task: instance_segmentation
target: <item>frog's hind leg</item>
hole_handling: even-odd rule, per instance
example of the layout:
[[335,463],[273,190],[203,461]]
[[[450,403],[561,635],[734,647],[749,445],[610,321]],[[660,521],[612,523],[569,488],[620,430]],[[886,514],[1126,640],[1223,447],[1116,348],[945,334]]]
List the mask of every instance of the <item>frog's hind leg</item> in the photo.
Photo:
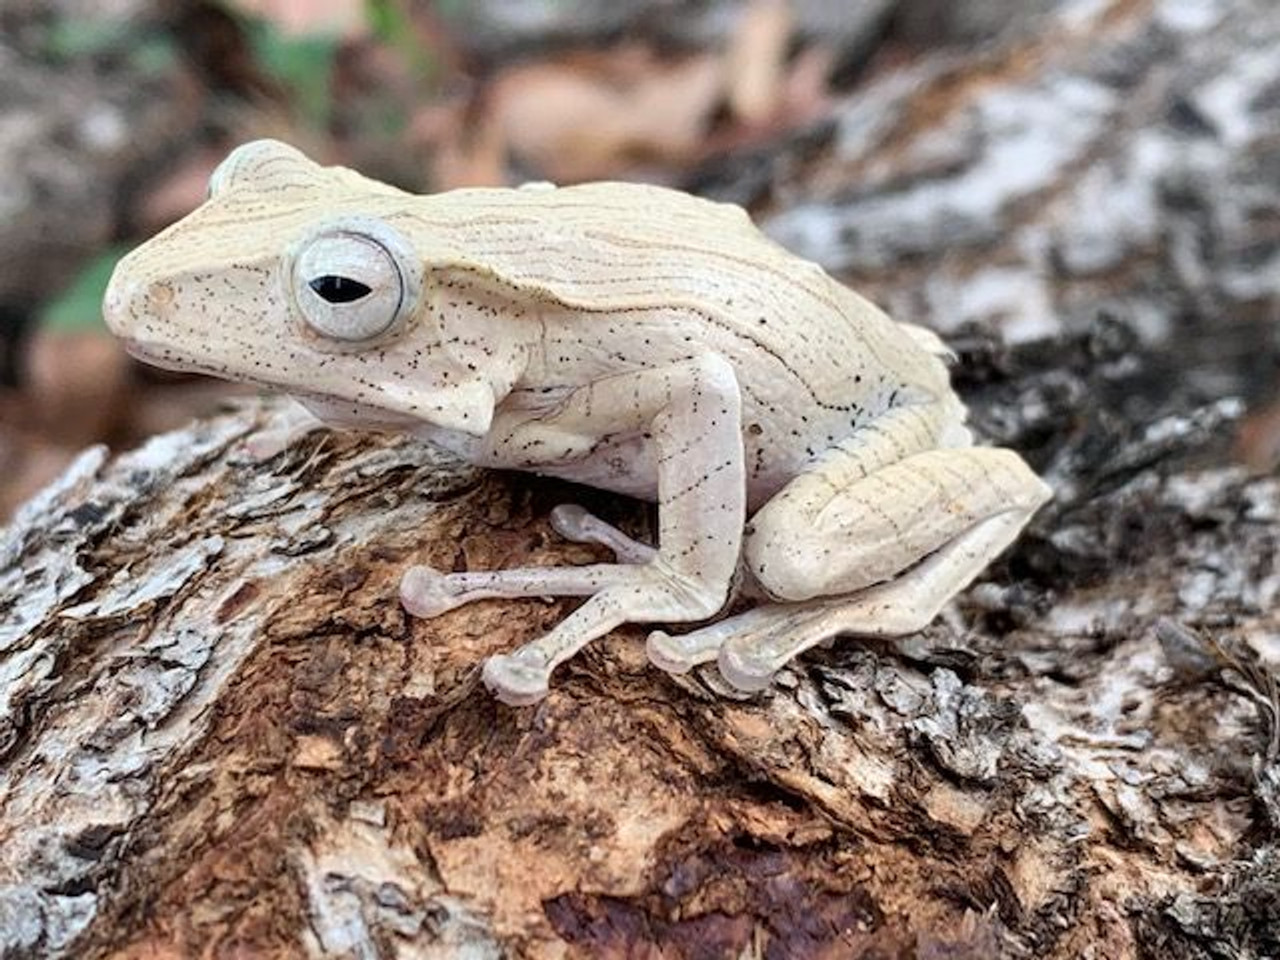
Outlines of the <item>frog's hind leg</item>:
[[773,622],[726,638],[717,655],[719,670],[728,683],[748,692],[768,686],[777,670],[808,649],[839,635],[890,637],[910,635],[926,627],[953,596],[968,585],[982,569],[1015,539],[1028,519],[1025,513],[1011,511],[986,519],[906,573],[848,597],[817,602],[807,610],[795,611],[787,605],[770,605],[777,613]]
[[767,605],[680,637],[654,632],[648,642],[649,657],[658,667],[677,672],[716,659],[724,679],[743,690],[767,687],[774,673],[798,654],[836,635],[899,636],[919,631],[935,617],[942,606],[1014,540],[1033,512],[1046,500],[1050,492],[1016,455],[1004,450],[972,449],[921,452],[840,490],[829,486],[825,504],[800,499],[815,510],[756,516],[756,542],[749,558],[755,572],[776,597],[797,601]]

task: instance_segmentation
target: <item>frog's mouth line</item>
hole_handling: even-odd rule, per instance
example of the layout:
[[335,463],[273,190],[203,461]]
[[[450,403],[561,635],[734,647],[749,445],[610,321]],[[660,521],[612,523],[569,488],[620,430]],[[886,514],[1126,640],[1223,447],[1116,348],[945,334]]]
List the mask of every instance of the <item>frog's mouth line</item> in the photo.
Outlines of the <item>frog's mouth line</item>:
[[358,401],[300,388],[294,388],[248,374],[238,373],[232,374],[223,368],[186,356],[178,356],[163,347],[158,351],[144,341],[129,337],[119,337],[126,352],[131,356],[151,366],[176,372],[208,376],[220,380],[250,385],[278,395],[283,394],[300,401],[311,401],[321,404],[336,404],[349,409],[352,418],[372,429],[377,429],[379,424],[400,429],[417,422],[416,418],[404,412],[364,400]]
[[166,348],[157,348],[140,339],[120,335],[118,338],[129,355],[153,367],[180,373],[200,374],[222,380],[248,384],[277,392],[282,392],[278,386],[264,379],[238,373],[233,375],[224,369],[185,355],[178,355]]
[[[344,395],[339,389],[329,392],[309,388],[302,383],[292,384],[276,379],[269,379],[210,363],[184,351],[177,351],[167,345],[128,336],[118,336],[129,355],[152,366],[184,373],[202,374],[218,379],[251,385],[271,393],[287,395],[306,404],[307,400],[334,411],[320,418],[330,422],[370,429],[419,432],[427,428],[457,432],[479,438],[488,430],[492,413],[492,394],[487,383],[482,385],[490,406],[480,410],[476,397],[462,396],[463,403],[454,408],[438,403],[433,414],[428,406],[431,401],[430,394],[424,394],[418,401],[421,406],[404,406],[376,402],[375,396],[387,389],[378,384],[364,384],[374,390],[364,390],[362,397]],[[468,385],[449,388],[454,395]],[[457,409],[463,410],[461,417],[449,415]],[[474,413],[468,421],[468,409]]]

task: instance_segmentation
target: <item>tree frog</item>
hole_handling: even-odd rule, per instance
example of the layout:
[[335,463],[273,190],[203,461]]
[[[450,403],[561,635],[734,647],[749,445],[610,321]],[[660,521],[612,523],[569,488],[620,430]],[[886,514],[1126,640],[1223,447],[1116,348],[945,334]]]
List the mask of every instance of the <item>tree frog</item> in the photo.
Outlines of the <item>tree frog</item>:
[[[657,545],[641,544],[575,507],[557,508],[551,519],[562,535],[611,547],[616,562],[577,566],[446,573],[416,565],[403,574],[400,599],[409,614],[429,618],[482,598],[582,596],[587,600],[546,635],[484,663],[483,681],[503,702],[528,705],[546,695],[552,669],[622,623],[704,624],[680,634],[655,628],[646,641],[651,663],[677,673],[714,660],[727,683],[744,690],[760,690],[796,655],[839,634],[890,636],[918,632],[1014,538],[1051,492],[1014,451],[974,445],[963,405],[950,386],[944,344],[926,329],[900,322],[760,233],[741,208],[654,186],[620,183],[459,190],[418,197],[343,168],[320,166],[290,146],[265,139],[238,147],[215,169],[205,204],[120,260],[104,299],[105,320],[133,354],[153,364],[286,390],[329,424],[411,431],[481,465],[563,478],[658,503]],[[763,602],[744,613],[716,621],[736,580],[749,584]]]

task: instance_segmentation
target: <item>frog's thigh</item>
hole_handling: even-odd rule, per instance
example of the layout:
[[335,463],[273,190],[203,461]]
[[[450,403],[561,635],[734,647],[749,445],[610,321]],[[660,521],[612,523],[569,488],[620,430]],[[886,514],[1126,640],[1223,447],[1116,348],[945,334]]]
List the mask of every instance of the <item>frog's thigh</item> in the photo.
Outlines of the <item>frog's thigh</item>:
[[[908,561],[908,565],[928,553],[924,560],[894,578],[845,596],[831,596],[794,603],[769,604],[680,637],[656,632],[649,638],[649,657],[658,665],[673,672],[718,658],[721,672],[729,682],[746,690],[767,686],[774,672],[799,653],[840,633],[880,636],[911,634],[927,625],[946,601],[965,586],[1016,537],[1031,515],[1051,493],[1013,452],[976,448],[959,451],[936,451],[911,458],[885,471],[897,490],[912,493],[928,504],[925,517],[916,517],[910,509],[897,521],[906,541],[928,548]],[[873,545],[850,550],[850,562],[827,559],[849,583],[864,583],[864,572],[844,569],[860,560],[875,568],[897,562],[866,556]],[[932,476],[941,484],[932,497],[923,497],[919,477]],[[803,530],[784,544],[775,536],[773,543],[797,551],[805,549]],[[810,564],[788,571],[794,578],[813,572]],[[935,535],[926,537],[920,528],[928,526],[928,516],[933,518]],[[859,481],[849,489],[885,489]],[[801,522],[815,523],[819,520],[813,512],[802,514]],[[833,506],[823,519],[829,524],[838,513]]]
[[995,448],[959,448],[920,452],[846,484],[838,481],[843,465],[834,459],[795,479],[753,516],[743,550],[747,565],[768,594],[777,600],[798,601],[850,593],[891,578],[987,518],[1012,511],[1026,517],[1048,497],[1048,490],[1015,452]]

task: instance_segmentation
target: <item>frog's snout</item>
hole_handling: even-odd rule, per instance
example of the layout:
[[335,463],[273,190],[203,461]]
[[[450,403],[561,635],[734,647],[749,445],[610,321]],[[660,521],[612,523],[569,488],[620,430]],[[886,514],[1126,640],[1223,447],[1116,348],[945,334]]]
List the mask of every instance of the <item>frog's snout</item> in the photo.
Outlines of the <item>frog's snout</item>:
[[102,314],[106,326],[119,339],[127,352],[136,358],[155,365],[169,367],[176,366],[175,353],[171,346],[181,329],[175,325],[175,291],[171,283],[164,280],[130,280],[118,265],[103,297]]
[[103,319],[110,331],[117,336],[126,337],[130,325],[129,297],[117,275],[112,277],[104,296],[102,306],[102,313]]
[[175,299],[174,287],[167,281],[140,281],[127,279],[118,266],[104,294],[102,308],[103,320],[114,335],[128,342],[137,341],[145,331],[155,331],[157,323],[163,324],[171,315]]
[[127,341],[135,337],[142,319],[139,315],[147,298],[141,284],[126,278],[121,268],[124,261],[116,267],[103,298],[102,311],[104,321],[111,332],[117,336]]

